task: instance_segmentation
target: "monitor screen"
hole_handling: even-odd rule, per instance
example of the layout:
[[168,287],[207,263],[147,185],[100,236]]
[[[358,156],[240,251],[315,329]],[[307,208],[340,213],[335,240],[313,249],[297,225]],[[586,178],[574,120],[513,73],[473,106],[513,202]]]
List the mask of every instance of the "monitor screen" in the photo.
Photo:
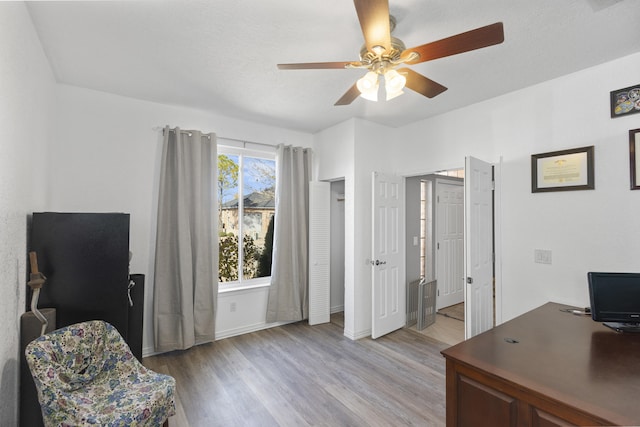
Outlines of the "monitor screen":
[[622,273],[588,272],[588,278],[592,317],[594,321],[609,322],[623,322],[636,323],[640,322],[640,273]]

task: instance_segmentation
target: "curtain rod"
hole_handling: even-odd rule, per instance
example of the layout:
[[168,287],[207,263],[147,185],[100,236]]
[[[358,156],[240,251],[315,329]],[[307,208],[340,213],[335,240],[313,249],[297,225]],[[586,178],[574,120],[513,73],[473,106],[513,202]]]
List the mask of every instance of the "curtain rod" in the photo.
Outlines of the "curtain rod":
[[220,139],[230,141],[238,142],[243,144],[243,148],[246,148],[246,144],[256,145],[268,147],[275,149],[276,145],[269,144],[265,143],[256,142],[225,137],[221,136],[217,138]]
[[[243,144],[242,148],[246,148],[247,144],[263,146],[275,149],[276,145],[250,141],[233,138],[224,137],[219,135],[217,138],[222,140],[238,142]],[[151,130],[158,131],[162,130],[164,133],[165,127],[156,127]],[[179,129],[183,132],[189,133],[194,131],[193,130]],[[169,128],[169,131],[175,132],[175,128]],[[208,135],[207,133],[202,135]]]

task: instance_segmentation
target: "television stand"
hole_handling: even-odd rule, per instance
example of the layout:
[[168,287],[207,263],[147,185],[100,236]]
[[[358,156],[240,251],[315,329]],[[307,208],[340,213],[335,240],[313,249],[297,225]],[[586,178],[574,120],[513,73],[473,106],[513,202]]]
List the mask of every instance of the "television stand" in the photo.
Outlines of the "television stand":
[[604,322],[603,325],[612,329],[617,332],[621,332],[640,333],[640,323],[636,322]]

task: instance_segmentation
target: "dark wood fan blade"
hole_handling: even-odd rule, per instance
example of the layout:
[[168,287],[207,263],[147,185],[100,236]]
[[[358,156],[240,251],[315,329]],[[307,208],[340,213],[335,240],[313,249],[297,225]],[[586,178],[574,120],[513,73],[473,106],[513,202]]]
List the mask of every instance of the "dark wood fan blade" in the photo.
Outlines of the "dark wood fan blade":
[[389,50],[391,45],[390,36],[389,7],[388,0],[354,0],[354,3],[367,48],[371,52],[378,53],[373,48],[380,45],[385,51]]
[[408,68],[397,69],[397,72],[406,76],[406,87],[427,97],[432,98],[447,90],[447,88],[432,80]]
[[342,97],[334,104],[335,106],[344,105],[348,105],[352,103],[360,94],[360,92],[357,87],[355,83],[354,83]]
[[352,64],[361,64],[358,62],[348,61],[346,62],[329,62],[307,63],[277,64],[277,67],[282,70],[299,69],[343,69]]
[[405,62],[408,64],[415,64],[444,57],[466,52],[498,44],[504,41],[503,23],[499,22],[490,25],[465,32],[460,34],[412,48],[407,49],[402,53],[401,58],[407,58],[413,52],[419,53],[419,57],[414,60]]

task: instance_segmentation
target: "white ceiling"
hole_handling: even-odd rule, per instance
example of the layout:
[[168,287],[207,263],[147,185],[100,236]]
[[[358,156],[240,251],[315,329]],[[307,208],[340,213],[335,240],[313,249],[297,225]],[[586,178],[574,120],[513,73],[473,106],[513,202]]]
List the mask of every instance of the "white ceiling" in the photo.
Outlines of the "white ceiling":
[[505,42],[499,45],[411,66],[416,70],[450,89],[431,100],[409,90],[402,96],[387,102],[373,102],[358,98],[351,105],[337,107],[332,104],[365,72],[361,70],[277,70],[277,63],[341,61],[357,60],[363,39],[353,2],[345,0],[235,0],[197,1],[174,0],[170,1],[124,1],[28,2],[28,8],[58,82],[140,99],[203,109],[236,118],[314,133],[352,117],[361,117],[393,128],[640,51],[640,1],[631,0],[390,0],[390,10],[398,22],[393,35],[403,40],[409,48],[499,21],[504,22]]

